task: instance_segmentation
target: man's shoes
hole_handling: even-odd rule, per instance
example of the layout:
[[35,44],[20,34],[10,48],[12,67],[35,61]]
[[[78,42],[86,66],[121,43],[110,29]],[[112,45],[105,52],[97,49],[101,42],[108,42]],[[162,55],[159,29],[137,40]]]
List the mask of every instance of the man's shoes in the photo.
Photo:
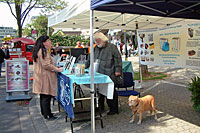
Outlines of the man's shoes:
[[104,107],[103,109],[98,108],[100,107],[97,108],[96,106],[95,111],[97,112],[101,112],[99,111],[104,112],[105,111]]
[[45,120],[52,121],[58,118],[58,117],[53,116],[48,118]]
[[55,116],[54,115],[54,113],[52,113],[48,116],[51,117]]
[[114,115],[119,113],[115,112],[110,111],[106,114],[109,115]]

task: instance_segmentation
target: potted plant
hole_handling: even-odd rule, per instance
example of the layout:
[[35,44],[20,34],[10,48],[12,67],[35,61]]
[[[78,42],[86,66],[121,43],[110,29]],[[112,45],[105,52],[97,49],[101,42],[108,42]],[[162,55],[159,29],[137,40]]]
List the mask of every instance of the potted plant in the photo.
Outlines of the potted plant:
[[188,90],[192,92],[191,98],[191,102],[193,102],[193,108],[198,110],[200,113],[200,77],[196,76],[197,77],[192,78],[192,82],[188,84]]

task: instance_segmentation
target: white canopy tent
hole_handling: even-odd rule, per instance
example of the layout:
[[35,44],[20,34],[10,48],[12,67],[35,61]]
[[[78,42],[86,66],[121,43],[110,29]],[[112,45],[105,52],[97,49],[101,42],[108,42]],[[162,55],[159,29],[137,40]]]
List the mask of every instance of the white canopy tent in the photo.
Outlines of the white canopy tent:
[[175,24],[180,23],[183,21],[197,21],[195,20],[190,20],[179,18],[174,18],[162,17],[154,16],[140,15],[123,13],[113,12],[109,12],[90,10],[90,4],[91,0],[79,0],[79,1],[67,4],[70,5],[64,9],[60,12],[48,18],[48,27],[57,28],[73,28],[90,29],[90,35],[91,57],[90,61],[91,67],[91,91],[90,89],[91,97],[91,132],[95,132],[94,111],[94,75],[93,68],[94,70],[93,61],[94,63],[93,54],[93,29],[116,29],[131,30],[135,30],[137,24],[139,29],[148,29],[165,27],[171,25]]
[[[164,27],[182,22],[183,21],[188,21],[187,19],[177,18],[169,18],[165,17],[151,16],[134,14],[130,14],[124,13],[124,14],[117,12],[94,11],[94,29],[116,29],[131,30],[135,30],[136,28],[136,24],[138,24],[138,28],[140,29],[159,28]],[[78,1],[74,1],[71,3],[69,3],[67,7],[58,13],[48,18],[48,27],[57,28],[73,28],[90,29],[90,24],[89,26],[90,20],[90,0],[80,0]]]

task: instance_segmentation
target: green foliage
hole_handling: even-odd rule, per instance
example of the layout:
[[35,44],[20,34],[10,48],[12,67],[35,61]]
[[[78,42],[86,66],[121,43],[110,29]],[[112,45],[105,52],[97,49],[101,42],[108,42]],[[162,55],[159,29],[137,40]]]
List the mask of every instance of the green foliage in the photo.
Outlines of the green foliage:
[[196,110],[199,106],[200,108],[200,77],[196,76],[197,77],[191,78],[192,82],[188,84],[188,90],[192,92],[191,101],[192,103],[193,101],[193,106]]
[[27,24],[25,28],[23,28],[22,32],[24,36],[32,36],[32,31],[33,29],[31,24]]
[[39,0],[38,4],[41,5],[43,5],[44,8],[42,10],[43,13],[48,12],[61,10],[67,6],[67,3],[63,0]]
[[[36,30],[37,31],[37,35],[38,37],[42,35],[47,35],[47,31],[48,19],[45,15],[41,15],[39,16],[34,20],[33,20],[31,24],[27,24],[25,28],[23,30],[23,35],[28,36],[32,36],[32,30]],[[50,37],[53,32],[53,28],[50,27],[49,33]]]
[[84,37],[82,36],[71,36],[67,35],[63,36],[54,34],[54,36],[53,34],[50,38],[53,46],[55,46],[57,42],[58,44],[59,42],[60,46],[76,46],[76,42],[78,41],[87,43],[88,42],[90,41],[88,39],[84,39]]
[[43,35],[47,35],[47,30],[48,18],[46,16],[42,15],[38,16],[34,21],[33,19],[32,26],[35,27],[33,28],[37,30],[37,35],[39,36]]

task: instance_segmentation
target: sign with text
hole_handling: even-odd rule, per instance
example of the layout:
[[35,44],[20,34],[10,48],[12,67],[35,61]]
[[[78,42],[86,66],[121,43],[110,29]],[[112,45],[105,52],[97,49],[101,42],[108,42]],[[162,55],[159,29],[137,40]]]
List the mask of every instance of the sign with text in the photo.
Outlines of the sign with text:
[[72,104],[71,94],[70,85],[70,81],[69,77],[67,77],[60,73],[57,74],[57,78],[58,84],[57,82],[58,87],[56,88],[58,88],[57,95],[56,99],[58,100],[59,104],[63,107],[69,118],[74,118],[74,114]]
[[169,26],[164,28],[148,30],[139,30],[137,31],[138,45],[141,64],[145,65],[164,66],[179,67],[186,68],[184,67],[193,68],[199,68],[200,64],[200,42],[199,44],[200,36],[200,22],[198,23],[194,23],[190,24],[185,22],[179,25]]
[[6,63],[6,92],[23,91],[29,91],[29,61],[27,60],[6,60],[5,65]]

